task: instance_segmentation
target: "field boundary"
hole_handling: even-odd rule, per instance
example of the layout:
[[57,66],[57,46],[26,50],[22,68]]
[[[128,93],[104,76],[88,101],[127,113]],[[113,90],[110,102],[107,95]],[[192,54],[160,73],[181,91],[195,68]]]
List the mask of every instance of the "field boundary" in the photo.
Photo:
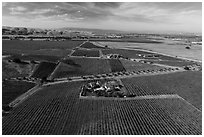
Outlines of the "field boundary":
[[173,98],[181,98],[180,96],[176,94],[166,95],[149,95],[143,96],[129,97],[125,97],[121,98],[117,97],[103,97],[87,96],[85,97],[80,94],[79,98],[82,99],[86,99],[101,100],[134,100],[149,99],[158,99]]

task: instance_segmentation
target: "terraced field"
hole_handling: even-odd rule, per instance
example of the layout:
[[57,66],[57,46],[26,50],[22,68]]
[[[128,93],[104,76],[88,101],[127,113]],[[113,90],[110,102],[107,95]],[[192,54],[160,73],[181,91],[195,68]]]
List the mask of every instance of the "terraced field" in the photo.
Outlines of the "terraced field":
[[202,72],[192,72],[189,71],[185,72],[181,72],[170,74],[160,75],[150,76],[138,77],[122,79],[122,81],[127,90],[132,94],[139,95],[137,96],[150,95],[173,94],[177,94],[192,104],[196,107],[201,110],[202,108],[202,83],[201,85],[202,79]]
[[82,56],[87,57],[99,57],[100,55],[98,50],[87,50],[77,49],[79,50],[75,50],[73,54],[72,52],[72,56],[81,56],[84,57]]
[[21,104],[14,108],[12,112],[2,119],[2,131],[3,135],[8,134],[26,134],[33,135],[31,134],[39,135],[58,134],[65,135],[63,134],[72,135],[77,134],[84,135],[88,134],[103,135],[115,135],[113,134],[122,135],[151,135],[157,134],[161,135],[172,134],[170,135],[179,134],[201,134],[202,131],[201,126],[201,113],[183,100],[178,98],[171,99],[125,100],[95,100],[79,99],[79,90],[83,82],[73,82],[69,83],[59,84],[43,88],[31,96]]
[[88,58],[77,58],[71,57],[65,60],[62,60],[62,63],[57,68],[55,72],[52,76],[52,78],[61,78],[65,77],[80,76],[86,75],[97,74],[110,73],[111,71],[111,67],[108,59],[104,59]]

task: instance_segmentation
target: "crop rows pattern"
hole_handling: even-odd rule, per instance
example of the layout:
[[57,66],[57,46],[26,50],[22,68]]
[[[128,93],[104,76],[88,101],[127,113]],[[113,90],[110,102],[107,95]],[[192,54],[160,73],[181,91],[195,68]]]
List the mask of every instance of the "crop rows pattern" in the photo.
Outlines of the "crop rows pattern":
[[157,65],[146,64],[138,62],[128,60],[120,59],[121,62],[126,70],[127,71],[134,71],[149,70],[157,70],[162,69],[165,67],[155,66]]
[[64,65],[59,66],[55,72],[52,77],[55,78],[69,77],[74,76],[81,76],[86,75],[97,74],[110,73],[111,71],[111,67],[109,63],[109,60],[107,59],[88,58],[78,58],[70,57],[72,58],[67,58],[67,59],[62,61],[63,64],[64,62]]
[[48,62],[41,62],[37,68],[33,73],[31,77],[40,78],[47,78],[54,70],[57,65],[56,63]]
[[72,49],[78,46],[82,43],[84,42],[82,41],[70,41],[72,40],[68,41],[69,40],[65,41],[29,41],[21,40],[23,41],[19,40],[3,40],[2,43],[2,51],[10,51],[12,49],[24,51],[30,51],[31,54],[32,52],[32,51],[44,49],[61,49],[65,50],[68,49]]
[[112,72],[115,72],[126,71],[124,67],[123,66],[123,65],[120,61],[119,59],[110,59],[109,61],[111,68]]
[[9,59],[13,59],[18,58],[22,60],[26,60],[30,61],[34,60],[35,61],[47,61],[56,62],[62,58],[59,56],[45,55],[30,55],[32,54],[28,55],[14,54],[13,54],[9,57],[7,58]]
[[97,50],[85,50],[77,49],[79,50],[75,50],[73,54],[72,52],[72,56],[78,56],[91,57],[99,57],[100,55],[99,56],[99,51]]
[[80,46],[80,47],[84,48],[93,49],[95,48],[100,49],[104,49],[106,47],[101,47],[97,46],[92,43],[88,42],[85,43]]
[[135,50],[131,50],[117,49],[109,49],[105,50],[102,50],[102,52],[104,55],[111,54],[119,54],[123,56],[124,57],[132,58],[136,58],[139,56],[136,54],[154,54],[152,53],[143,51]]
[[3,118],[2,123],[2,134],[35,134],[42,134],[40,135],[49,134],[89,134],[112,135],[116,134],[120,135],[145,134],[145,135],[152,134],[201,134],[201,113],[181,99],[165,99],[131,100],[93,100],[79,99],[79,90],[83,82],[73,82],[69,83],[65,83],[51,86],[40,90],[14,109],[10,114]]
[[150,76],[138,77],[121,79],[124,85],[128,91],[132,94],[139,95],[137,96],[150,95],[171,94],[177,94],[201,110],[202,106],[202,86],[201,82],[202,80],[202,76],[201,72],[193,72],[187,71],[189,72],[179,72],[170,74],[160,75]]
[[35,86],[35,84],[33,83],[31,83],[23,81],[5,81],[3,82],[2,83],[2,103],[3,105],[7,105],[16,98],[27,91],[28,90]]

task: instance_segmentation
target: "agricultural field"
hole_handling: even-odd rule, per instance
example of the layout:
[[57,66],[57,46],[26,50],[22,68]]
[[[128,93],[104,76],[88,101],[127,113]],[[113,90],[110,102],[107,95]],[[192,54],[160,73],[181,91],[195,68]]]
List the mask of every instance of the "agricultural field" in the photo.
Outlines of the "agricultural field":
[[48,78],[54,70],[56,68],[57,64],[56,63],[48,62],[41,62],[34,71],[32,75],[30,76],[36,78],[42,78],[40,79],[47,78]]
[[39,61],[46,61],[57,62],[57,61],[71,53],[71,50],[76,47],[80,45],[84,41],[73,41],[69,40],[65,41],[34,41],[16,40],[3,40],[2,43],[2,55],[10,55],[10,57],[8,59],[18,58],[22,60],[27,60],[32,61],[30,60]]
[[150,76],[138,77],[121,79],[124,85],[129,92],[138,96],[151,95],[156,95],[173,94],[177,94],[199,109],[201,110],[202,108],[202,72],[197,71],[195,72],[191,71],[187,71],[185,72],[179,72],[170,74],[160,75]]
[[17,59],[29,61],[48,61],[53,62],[57,62],[63,57],[56,56],[52,56],[52,54],[48,55],[25,55],[15,54],[14,56],[14,54],[10,56],[6,59],[12,59],[10,60]]
[[111,68],[112,73],[113,72],[117,72],[126,71],[124,67],[123,66],[123,65],[119,59],[109,59],[109,61]]
[[24,81],[3,81],[2,84],[2,105],[7,105],[11,102],[16,98],[22,94],[26,92],[30,89],[35,86],[35,83],[32,83]]
[[123,59],[120,59],[120,61],[124,67],[126,71],[134,71],[149,70],[157,70],[162,69],[165,67],[155,66],[157,65],[146,64],[134,61],[127,60]]
[[101,47],[93,44],[94,43],[86,42],[80,46],[81,48],[94,49],[105,49],[105,47]]
[[63,83],[43,88],[31,96],[21,104],[16,107],[6,116],[2,120],[2,134],[5,135],[11,134],[44,135],[52,134],[59,135],[76,135],[74,134],[83,135],[136,135],[172,135],[181,134],[186,135],[194,134],[194,135],[202,133],[201,122],[201,113],[183,100],[178,98],[164,99],[121,100],[102,100],[80,99],[79,94],[80,88],[83,84],[83,82],[71,82],[67,83]]
[[72,49],[80,45],[84,41],[73,41],[69,40],[65,41],[33,41],[17,40],[3,40],[2,43],[2,51],[6,51],[10,52],[11,50],[12,49],[17,51],[19,50],[23,52],[24,51],[30,52],[38,50],[53,49],[60,49],[64,50],[68,49]]
[[111,67],[109,63],[109,60],[107,59],[88,58],[82,58],[76,57],[78,58],[72,57],[70,57],[65,60],[62,60],[60,64],[57,68],[54,73],[51,77],[54,78],[61,78],[66,77],[79,76],[95,74],[110,73],[111,71]]
[[[195,64],[192,62],[180,59],[146,51],[118,49],[124,46],[130,46],[135,44],[124,42],[115,42],[116,45],[110,46],[111,42],[96,42],[96,45],[89,42],[82,44],[85,40],[75,41],[70,40],[64,41],[43,41],[3,40],[2,49],[2,76],[3,80],[2,85],[2,103],[4,116],[2,118],[2,135],[66,135],[202,135],[202,69],[193,68],[188,70],[179,67]],[[175,66],[181,72],[175,71],[163,71],[163,73],[156,72],[153,76],[146,73],[137,73],[137,71],[158,70],[164,69],[166,65]],[[35,90],[16,105],[8,108],[8,104],[35,86]],[[153,45],[163,45],[158,41],[136,39],[136,43],[134,48],[142,48],[143,43]],[[139,60],[133,61],[127,58],[135,58]],[[160,66],[149,63],[151,62],[160,64]],[[117,47],[114,49],[107,49],[107,47]],[[110,54],[120,54],[118,55],[104,56]],[[30,77],[32,78],[18,78],[21,77]],[[43,82],[46,79],[50,81]],[[99,47],[102,43],[103,47]],[[32,83],[26,81],[34,81]]]
[[75,53],[72,53],[72,56],[76,56],[89,57],[100,57],[99,51],[97,50],[86,50],[78,49],[73,52]]
[[119,54],[123,56],[123,57],[134,58],[138,58],[138,54],[152,54],[154,53],[142,51],[138,50],[132,50],[118,49],[105,49],[107,50],[102,50],[102,52],[104,55],[111,54]]

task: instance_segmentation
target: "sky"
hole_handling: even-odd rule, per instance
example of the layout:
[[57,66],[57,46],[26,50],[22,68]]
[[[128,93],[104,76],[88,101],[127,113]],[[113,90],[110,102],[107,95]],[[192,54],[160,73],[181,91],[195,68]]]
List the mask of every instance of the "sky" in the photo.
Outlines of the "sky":
[[62,2],[57,3],[55,2],[15,2],[8,2],[10,3],[2,2],[2,26],[25,27],[46,28],[53,29],[51,28],[74,27],[86,28],[109,29],[125,31],[136,31],[165,32],[163,31],[172,32],[183,32],[202,33],[202,2],[132,2],[128,3],[124,2],[109,2],[105,3],[105,2]]

